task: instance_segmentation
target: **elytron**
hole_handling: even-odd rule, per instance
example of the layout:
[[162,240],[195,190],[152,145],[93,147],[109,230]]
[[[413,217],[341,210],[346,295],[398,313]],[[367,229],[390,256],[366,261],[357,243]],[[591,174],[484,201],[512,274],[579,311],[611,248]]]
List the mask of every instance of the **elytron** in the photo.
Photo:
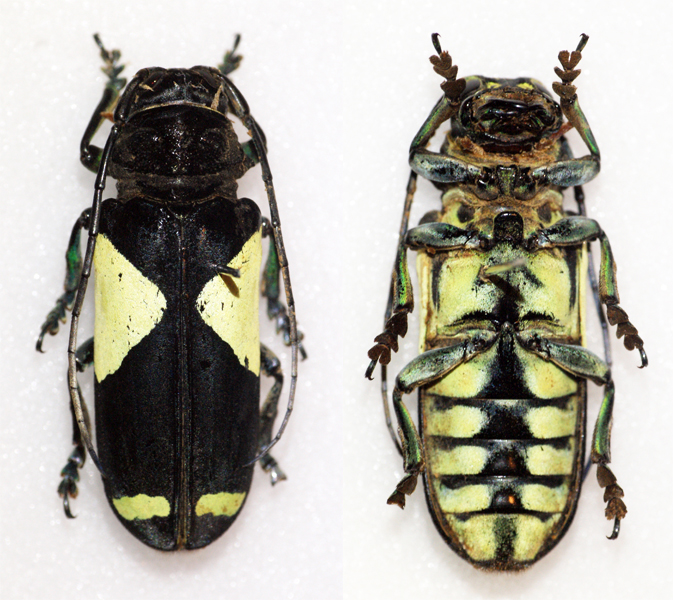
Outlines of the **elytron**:
[[[442,79],[442,95],[411,144],[409,180],[383,333],[376,337],[366,374],[370,379],[377,363],[381,364],[384,407],[389,431],[403,458],[405,474],[387,501],[402,507],[422,474],[429,508],[438,531],[453,550],[476,567],[489,570],[524,570],[555,547],[570,525],[577,506],[582,481],[591,463],[597,466],[597,481],[604,490],[605,516],[614,522],[610,539],[616,539],[625,514],[624,493],[611,469],[610,437],[615,390],[607,344],[605,361],[586,348],[586,295],[593,292],[606,345],[609,321],[628,350],[638,349],[643,367],[648,364],[641,337],[619,304],[615,263],[607,236],[596,221],[586,217],[582,186],[600,171],[600,152],[573,85],[588,37],[583,34],[575,52],[561,51],[553,89],[560,98],[558,103],[537,79],[507,79],[473,76],[458,79],[456,66],[433,34],[436,55],[429,59]],[[407,330],[407,318],[415,306],[407,265],[407,250],[416,250],[420,294],[421,354],[402,369],[391,394],[400,440],[390,421],[385,368]],[[414,228],[407,225],[419,174],[442,191],[442,209],[428,212]],[[605,390],[590,446],[590,460],[585,464],[586,394],[589,379]],[[575,159],[565,136],[574,127],[588,149],[588,154]],[[402,398],[416,389],[419,394],[419,427],[415,424]],[[598,283],[592,266],[590,245],[597,240],[601,253]],[[450,124],[437,152],[427,147],[443,123]],[[564,209],[563,191],[573,187],[577,209]]]
[[[274,483],[286,477],[269,452],[284,431],[294,403],[298,353],[304,354],[297,331],[293,297],[264,136],[242,95],[227,76],[242,60],[236,53],[239,37],[219,68],[199,66],[188,69],[149,68],[140,70],[125,89],[119,50],[107,51],[97,36],[107,81],[103,96],[87,127],[81,143],[81,163],[97,174],[93,207],[84,211],[74,226],[67,252],[65,290],[43,324],[36,347],[41,350],[45,333],[55,334],[71,308],[68,376],[75,448],[63,470],[59,490],[67,517],[72,517],[70,499],[77,495],[77,483],[87,450],[101,473],[110,506],[123,525],[139,540],[159,550],[195,549],[211,543],[229,528],[246,500],[257,460]],[[288,408],[276,436],[272,432],[284,376],[278,358],[260,342],[258,316],[262,241],[266,236],[271,242],[262,280],[262,295],[267,299],[267,311],[293,352]],[[259,162],[269,201],[271,220],[264,218],[254,201],[237,197],[237,179]],[[94,337],[77,347],[78,322],[92,265],[96,268]],[[94,365],[96,446],[94,450],[88,413],[77,379],[77,372]],[[91,144],[95,133],[108,117],[113,123],[104,150]],[[118,198],[101,201],[107,174],[117,180]],[[240,143],[227,113],[242,121],[252,139]],[[260,411],[260,373],[275,380]],[[81,229],[89,229],[85,258],[80,257]],[[287,308],[279,301],[280,275],[284,280]]]

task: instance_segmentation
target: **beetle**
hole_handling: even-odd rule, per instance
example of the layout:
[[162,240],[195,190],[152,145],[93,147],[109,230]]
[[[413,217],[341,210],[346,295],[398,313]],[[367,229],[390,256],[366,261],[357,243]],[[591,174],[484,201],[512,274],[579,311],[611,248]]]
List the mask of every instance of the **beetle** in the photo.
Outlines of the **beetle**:
[[[585,217],[583,186],[600,171],[600,152],[573,85],[588,37],[583,34],[575,52],[562,51],[555,71],[562,81],[552,84],[561,101],[557,103],[538,80],[526,78],[508,79],[473,76],[457,79],[457,68],[435,34],[431,37],[437,54],[429,59],[443,80],[443,93],[411,144],[409,161],[411,169],[383,330],[369,352],[368,379],[380,362],[384,408],[389,431],[403,458],[405,474],[387,502],[402,507],[422,474],[429,508],[435,525],[447,544],[471,565],[484,570],[515,571],[529,567],[557,545],[573,519],[583,479],[592,463],[597,465],[598,484],[605,489],[606,517],[614,522],[610,539],[616,539],[626,511],[622,490],[608,465],[614,394],[608,345],[604,361],[585,347],[585,297],[591,284],[606,344],[608,327],[602,305],[628,350],[638,349],[643,367],[648,363],[642,340],[619,303],[615,263],[607,236],[596,221]],[[400,438],[393,430],[387,396],[386,367],[407,329],[407,318],[415,306],[407,263],[407,250],[418,251],[417,266],[420,290],[421,354],[404,367],[396,379],[392,397]],[[407,225],[419,174],[442,191],[442,209],[427,213],[415,228]],[[585,467],[586,391],[588,379],[605,389]],[[590,154],[575,159],[564,135],[575,127]],[[419,428],[415,426],[402,395],[419,391]],[[451,124],[438,152],[426,148],[438,129],[445,122]],[[590,242],[599,241],[601,253],[599,283],[592,268]],[[563,190],[573,187],[579,211],[563,209]]]
[[[218,69],[202,66],[185,69],[146,68],[139,71],[125,89],[119,50],[107,51],[96,34],[108,82],[81,140],[81,163],[97,174],[93,204],[76,221],[67,249],[65,291],[43,323],[36,346],[40,352],[46,333],[55,335],[68,310],[72,309],[68,358],[68,378],[75,447],[66,464],[58,490],[68,518],[87,450],[101,473],[108,501],[118,519],[140,541],[160,551],[205,547],[224,533],[239,514],[249,490],[256,460],[270,476],[272,484],[287,478],[269,452],[283,433],[292,410],[296,386],[298,354],[305,355],[297,329],[293,297],[264,134],[251,114],[245,99],[228,77],[243,58],[236,53],[240,35]],[[292,350],[290,393],[285,416],[275,437],[271,435],[284,379],[280,363],[272,351],[260,343],[258,312],[263,237],[271,239],[261,285],[268,313]],[[260,162],[272,219],[266,219],[252,200],[236,197],[237,179]],[[92,263],[96,267],[94,337],[77,348],[78,323]],[[77,372],[94,365],[96,449],[92,445],[88,412],[77,381]],[[114,121],[104,150],[92,144],[93,136],[107,117]],[[252,139],[240,143],[227,113],[243,122]],[[101,201],[107,174],[117,180],[117,198]],[[274,380],[260,412],[260,372]],[[85,258],[80,255],[81,230],[89,229]],[[287,308],[278,300],[282,273]]]

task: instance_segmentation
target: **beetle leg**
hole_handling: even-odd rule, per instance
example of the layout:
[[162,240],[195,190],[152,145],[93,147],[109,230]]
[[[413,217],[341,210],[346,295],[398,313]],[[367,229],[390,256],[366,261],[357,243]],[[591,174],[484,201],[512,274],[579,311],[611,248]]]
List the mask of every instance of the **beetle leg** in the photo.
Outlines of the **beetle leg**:
[[408,269],[406,244],[402,241],[399,246],[393,271],[391,295],[389,299],[389,306],[386,312],[387,317],[384,328],[384,332],[375,338],[376,344],[369,350],[368,355],[371,361],[366,371],[365,375],[368,379],[372,379],[372,374],[377,363],[387,365],[391,358],[391,351],[397,352],[399,347],[397,338],[406,336],[407,329],[407,314],[413,311],[414,304],[413,297],[413,291]]
[[610,442],[614,401],[614,385],[611,380],[607,385],[604,397],[595,426],[592,440],[591,455],[591,462],[597,465],[597,477],[600,487],[605,488],[604,500],[607,504],[605,513],[607,519],[614,519],[613,533],[607,539],[616,539],[619,533],[620,521],[625,517],[627,510],[623,500],[624,493],[615,476],[607,465],[610,461]]
[[516,333],[516,338],[523,348],[535,354],[545,360],[553,363],[563,370],[583,379],[589,379],[598,385],[606,385],[611,379],[610,370],[606,363],[591,351],[580,346],[551,341],[539,333],[533,330]]
[[119,76],[125,66],[118,63],[122,53],[118,50],[107,51],[96,33],[93,38],[100,49],[100,54],[104,64],[102,70],[108,78],[101,100],[94,111],[80,143],[80,159],[83,165],[91,171],[98,172],[103,151],[100,147],[91,144],[92,139],[106,118],[111,118],[110,112],[116,103],[121,91],[126,84],[126,79]]
[[611,325],[617,325],[616,334],[618,338],[624,337],[624,346],[629,350],[638,349],[641,359],[641,368],[647,366],[648,362],[643,340],[638,334],[637,328],[631,323],[627,314],[619,305],[619,297],[616,276],[616,265],[609,241],[599,224],[594,220],[581,216],[572,216],[562,219],[550,227],[534,233],[526,242],[530,250],[547,248],[580,245],[598,239],[601,246],[601,257],[599,277],[599,296],[602,303],[606,305],[607,311],[607,319]]
[[[390,281],[389,291],[384,319],[384,328],[388,332],[388,325],[391,324],[390,336],[396,343],[398,335],[405,336],[407,329],[407,309],[398,305],[394,305],[396,273],[398,261],[397,255]],[[402,248],[407,232],[411,209],[417,185],[417,174],[410,170],[399,233],[398,251]],[[402,449],[392,423],[388,395],[387,372],[387,364],[381,364],[381,381],[380,388],[386,425],[392,440],[398,451],[402,456]],[[371,361],[364,376],[371,380],[373,371],[381,354],[380,352],[370,356]],[[394,311],[402,311],[395,321],[390,321]],[[386,355],[390,354],[390,347]]]
[[[218,65],[219,71],[226,76],[238,68],[244,56],[236,53],[241,38],[240,34],[236,34],[232,49],[227,51],[224,56],[223,62]],[[260,158],[256,150],[253,142],[250,140],[241,144],[245,157],[245,164],[248,169],[254,166],[259,162]],[[258,127],[261,139],[266,149],[266,138],[262,129]]]
[[574,376],[592,380],[596,384],[605,386],[604,396],[594,430],[591,451],[591,463],[598,465],[597,477],[600,487],[605,489],[604,500],[607,504],[605,514],[607,519],[614,520],[613,531],[609,539],[616,539],[619,533],[620,521],[625,517],[627,510],[623,500],[624,493],[612,471],[606,466],[611,462],[610,439],[614,401],[614,385],[608,365],[590,351],[580,346],[561,344],[547,340],[535,332],[524,332],[517,335],[517,339],[523,347]]
[[410,146],[409,163],[413,171],[432,181],[443,182],[472,182],[476,181],[481,172],[481,168],[445,154],[431,151],[426,149],[431,139],[443,123],[448,121],[457,114],[460,106],[460,96],[467,84],[464,78],[456,79],[458,68],[452,64],[452,59],[448,52],[442,50],[438,38],[438,34],[433,34],[431,38],[437,54],[430,58],[434,71],[446,79],[441,85],[444,94],[432,110],[430,114],[417,133]]
[[482,168],[448,155],[428,150],[427,146],[441,124],[451,119],[458,112],[459,104],[454,103],[444,95],[435,106],[428,117],[419,130],[410,147],[409,163],[413,171],[429,180],[438,182],[457,183],[476,182],[482,172]]
[[[259,155],[256,149],[254,142],[251,139],[241,144],[241,146],[245,156],[245,165],[247,169],[252,167],[259,163],[260,159]],[[264,146],[266,150],[266,137],[262,129],[258,125],[258,128],[261,140]]]
[[563,69],[555,67],[555,71],[562,82],[553,82],[553,90],[560,96],[560,105],[564,115],[568,121],[578,132],[591,154],[580,158],[564,160],[535,169],[532,174],[535,179],[545,184],[566,187],[581,185],[593,179],[600,172],[600,152],[590,126],[579,104],[575,87],[572,83],[582,71],[575,68],[581,59],[581,53],[588,40],[588,36],[582,34],[578,47],[574,52],[563,51],[559,53],[559,60]]
[[[277,415],[277,409],[283,385],[283,375],[280,361],[274,353],[265,345],[261,344],[261,369],[266,376],[273,377],[275,380],[261,408],[260,415],[260,435],[258,447],[258,451],[267,446],[271,439],[273,425]],[[269,454],[265,454],[260,460],[261,468],[270,475],[272,485],[287,478],[275,459]]]
[[370,349],[368,355],[371,360],[365,376],[370,379],[377,362],[386,365],[390,362],[391,351],[397,352],[399,346],[396,338],[405,336],[407,329],[407,314],[413,311],[413,292],[408,270],[407,257],[407,248],[414,250],[425,249],[438,251],[461,248],[481,248],[489,246],[486,237],[476,235],[476,232],[465,230],[446,223],[426,223],[410,229],[403,238],[398,250],[395,268],[393,272],[392,315],[386,321],[384,332],[375,338],[376,345]]
[[[72,442],[75,447],[60,474],[62,479],[58,487],[58,494],[63,500],[64,512],[68,518],[75,518],[71,511],[70,498],[76,498],[78,494],[77,482],[79,481],[79,471],[84,465],[86,458],[86,450],[75,417],[73,406],[69,402],[72,419],[73,431]],[[83,372],[93,364],[93,357],[94,347],[92,337],[79,347],[77,351],[77,370]],[[89,421],[88,409],[84,403],[83,408],[87,421]]]
[[276,259],[283,281],[286,301],[287,327],[289,343],[292,349],[292,355],[290,371],[290,388],[286,411],[280,426],[276,434],[267,446],[261,449],[259,454],[249,464],[262,458],[280,439],[286,427],[293,409],[297,377],[298,356],[302,350],[301,341],[297,329],[295,305],[290,278],[289,267],[285,250],[272,175],[266,154],[266,149],[263,135],[257,123],[251,114],[245,98],[229,79],[223,75],[222,80],[223,89],[228,99],[230,109],[241,121],[248,130],[262,169],[262,176],[266,190],[271,218],[266,229],[272,233]]
[[405,475],[387,501],[388,504],[395,504],[404,509],[405,503],[405,495],[410,495],[415,489],[418,475],[424,470],[424,460],[422,447],[417,430],[407,408],[402,400],[402,395],[407,394],[423,385],[429,384],[443,377],[460,365],[472,359],[492,346],[498,338],[498,334],[490,331],[479,331],[467,340],[457,342],[452,345],[433,349],[426,352],[412,360],[398,375],[393,393],[393,404],[399,427],[399,432],[402,444]]
[[221,73],[225,76],[234,71],[239,67],[243,57],[242,55],[235,53],[241,40],[241,34],[236,34],[234,40],[232,49],[225,52],[223,62],[217,66]]
[[[279,301],[280,293],[280,273],[281,269],[273,231],[268,220],[263,217],[263,237],[270,236],[269,251],[262,278],[261,292],[263,297],[267,298],[267,315],[270,320],[275,320],[277,333],[282,333],[284,343],[289,346],[291,344],[290,335],[289,320],[286,307]],[[301,343],[303,336],[303,332],[298,332],[299,350],[303,361],[307,356],[306,351]]]
[[601,302],[607,306],[607,317],[610,324],[617,325],[617,338],[624,336],[624,345],[629,350],[638,349],[641,356],[641,368],[648,365],[648,361],[643,346],[643,341],[638,334],[638,330],[630,322],[627,314],[619,305],[619,297],[616,278],[616,265],[608,239],[597,222],[582,216],[572,216],[561,220],[554,225],[531,236],[528,243],[537,248],[577,245],[599,239],[601,246],[601,258],[599,278],[599,295]]
[[89,221],[90,209],[85,209],[74,225],[71,234],[66,253],[66,274],[64,284],[65,292],[57,299],[55,307],[49,312],[41,328],[36,345],[36,350],[42,352],[43,341],[46,334],[55,335],[59,330],[59,322],[65,322],[67,311],[71,310],[74,302],[82,268],[82,261],[80,245],[81,235],[81,230],[89,228]]
[[[595,271],[591,244],[587,244],[588,264],[588,270],[590,285],[591,285],[592,295],[601,327],[605,357],[606,362],[610,367],[612,363],[608,323],[604,312],[599,293],[598,280]],[[586,212],[583,188],[580,186],[574,186],[574,195],[579,210],[579,214],[586,217]]]
[[414,250],[424,249],[438,251],[466,248],[480,249],[488,245],[488,240],[482,235],[478,235],[476,231],[463,229],[446,223],[431,222],[420,225],[409,230],[406,237],[406,246]]

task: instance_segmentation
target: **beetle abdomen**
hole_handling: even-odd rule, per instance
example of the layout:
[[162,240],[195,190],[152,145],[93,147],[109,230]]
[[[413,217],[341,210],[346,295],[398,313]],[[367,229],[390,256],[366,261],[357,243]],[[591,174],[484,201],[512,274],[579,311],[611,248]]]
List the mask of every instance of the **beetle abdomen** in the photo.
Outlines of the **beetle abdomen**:
[[256,455],[259,432],[259,373],[260,369],[258,303],[261,250],[261,216],[255,204],[244,199],[235,203],[221,199],[178,211],[139,200],[105,202],[95,257],[97,293],[94,363],[96,379],[96,425],[99,453],[110,503],[122,523],[144,542],[159,549],[197,548],[209,544],[230,526],[243,505],[252,477],[252,466],[244,466]]
[[[575,510],[581,481],[584,439],[585,383],[523,347],[518,335],[532,332],[563,343],[581,344],[586,264],[585,253],[572,248],[532,254],[519,245],[502,242],[485,252],[462,250],[432,254],[419,252],[418,265],[421,289],[421,351],[472,339],[485,329],[497,333],[498,341],[489,349],[420,391],[421,426],[425,456],[425,483],[427,499],[436,525],[453,549],[476,566],[487,569],[516,570],[527,567],[553,547],[569,525]],[[496,276],[485,277],[482,269],[502,265]]]
[[570,522],[575,509],[581,474],[583,403],[582,393],[550,399],[518,399],[514,400],[449,398],[422,391],[422,431],[426,456],[426,493],[436,525],[453,548],[476,565],[489,569],[511,570],[525,568],[554,545]]

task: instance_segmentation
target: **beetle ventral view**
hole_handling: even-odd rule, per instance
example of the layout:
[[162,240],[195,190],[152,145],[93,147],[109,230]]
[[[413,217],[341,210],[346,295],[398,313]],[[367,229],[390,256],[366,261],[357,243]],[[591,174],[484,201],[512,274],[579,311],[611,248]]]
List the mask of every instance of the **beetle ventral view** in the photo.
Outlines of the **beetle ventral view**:
[[[477,568],[502,571],[526,569],[552,549],[568,529],[576,509],[582,482],[593,463],[606,504],[605,516],[613,522],[611,539],[616,539],[626,511],[624,493],[610,467],[610,437],[615,389],[611,373],[608,321],[628,350],[638,349],[642,368],[648,364],[642,340],[619,303],[615,264],[608,238],[596,221],[586,217],[582,186],[600,171],[600,152],[573,85],[588,37],[583,34],[576,50],[559,52],[558,82],[552,84],[560,103],[535,78],[504,79],[476,76],[457,79],[457,68],[435,34],[431,37],[437,54],[429,59],[442,79],[442,95],[410,145],[411,168],[383,332],[375,338],[366,375],[370,380],[377,364],[381,364],[383,402],[388,430],[403,458],[405,474],[387,502],[402,507],[422,474],[429,509],[438,531],[453,550]],[[420,298],[420,355],[405,366],[396,378],[392,399],[400,440],[392,425],[387,395],[387,364],[407,330],[407,316],[415,307],[406,258],[408,249],[416,251]],[[419,174],[441,190],[442,209],[427,213],[416,227],[407,226]],[[586,349],[586,296],[592,293],[603,332],[605,360]],[[585,463],[587,379],[605,390],[590,447],[590,459]],[[575,159],[564,134],[575,128],[590,153]],[[417,430],[402,396],[418,389],[419,421]],[[437,153],[426,148],[444,122],[450,125]],[[563,190],[573,187],[577,208],[571,211],[563,208]],[[592,263],[591,244],[600,243],[600,265],[597,279]]]
[[[107,79],[106,87],[81,140],[81,163],[97,174],[93,204],[75,223],[66,254],[65,290],[42,326],[36,348],[41,351],[45,333],[55,334],[72,308],[68,362],[68,376],[75,448],[62,472],[59,490],[68,518],[87,450],[101,473],[109,504],[123,525],[139,540],[158,550],[194,549],[210,544],[229,528],[244,504],[251,484],[254,463],[258,461],[274,483],[286,477],[269,452],[283,433],[292,410],[296,384],[298,353],[305,357],[296,325],[295,310],[264,134],[252,116],[243,96],[227,77],[243,58],[236,53],[239,36],[218,69],[202,66],[187,69],[146,68],[139,71],[125,90],[119,50],[107,51],[96,34]],[[268,314],[292,351],[290,388],[285,415],[275,437],[272,433],[283,382],[280,362],[271,350],[259,342],[259,306],[262,241],[269,237],[269,254],[261,279],[261,295],[266,298]],[[236,197],[237,179],[259,162],[272,216],[266,219],[252,200]],[[92,264],[95,268],[95,336],[77,347],[78,322]],[[94,450],[88,412],[77,381],[77,372],[94,365],[96,446]],[[114,122],[104,150],[92,145],[93,136],[107,118]],[[251,139],[241,144],[226,113],[231,113],[246,126]],[[107,174],[117,180],[118,198],[101,201]],[[260,411],[260,373],[274,380]],[[84,260],[79,247],[82,228],[89,232]],[[278,300],[282,275],[287,308]]]

